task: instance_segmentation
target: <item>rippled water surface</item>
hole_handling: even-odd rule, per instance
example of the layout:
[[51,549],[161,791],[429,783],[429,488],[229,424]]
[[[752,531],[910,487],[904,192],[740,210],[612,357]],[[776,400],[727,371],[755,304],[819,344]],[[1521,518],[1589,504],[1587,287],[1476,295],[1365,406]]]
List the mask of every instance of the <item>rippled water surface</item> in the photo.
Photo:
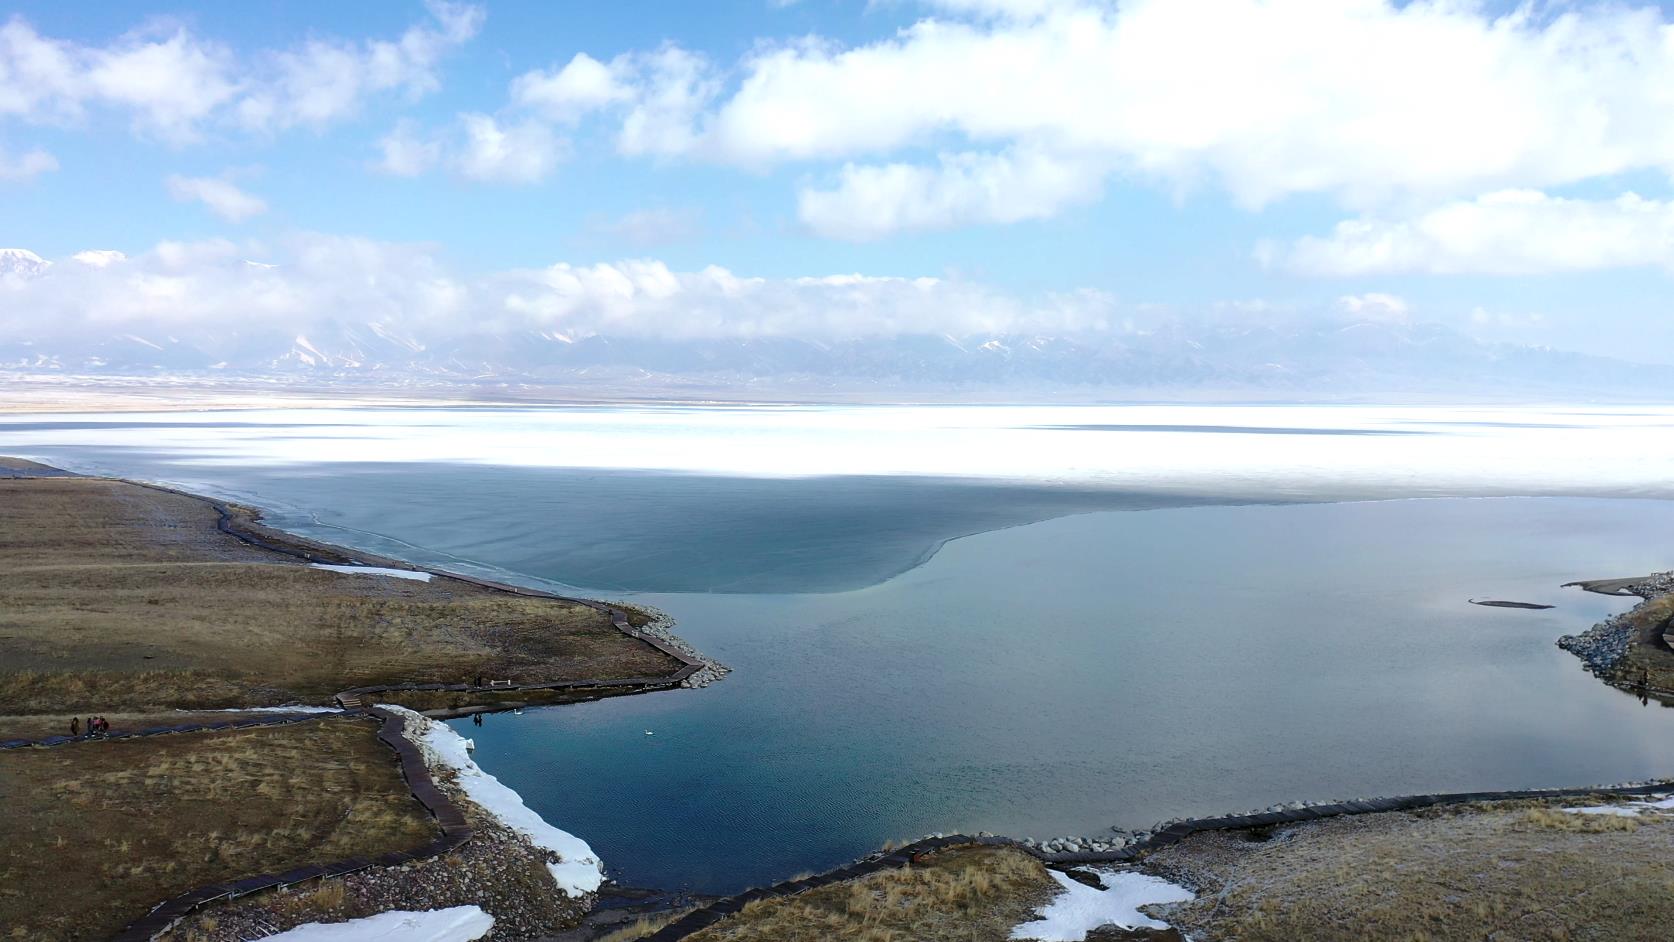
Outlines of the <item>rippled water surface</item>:
[[[690,454],[654,462],[654,428],[627,442],[615,468],[592,451],[622,432],[605,413],[331,412],[0,421],[0,451],[219,491],[272,507],[282,523],[423,563],[494,570],[656,605],[677,617],[681,634],[737,669],[719,686],[488,717],[474,728],[478,759],[555,823],[587,838],[625,882],[724,891],[838,863],[890,839],[958,829],[1051,836],[1307,798],[1596,782],[1674,773],[1674,716],[1599,685],[1551,642],[1625,605],[1557,587],[1571,579],[1669,569],[1674,504],[1634,496],[1658,493],[1670,464],[1645,438],[1662,414],[1367,412],[1247,412],[992,414],[990,440],[1015,451],[1026,426],[1045,455],[995,457],[1008,474],[981,475],[983,429],[966,415],[956,435],[920,416],[922,437],[960,445],[959,463],[908,445],[900,469],[874,454],[830,458],[833,474],[809,477],[782,467],[728,468],[719,456],[800,448],[806,433],[706,409],[655,417]],[[848,449],[886,451],[913,437],[909,420],[889,412],[874,435],[849,427]],[[1470,597],[1554,603],[1550,612],[1481,608]],[[1570,497],[1438,497],[1522,492]],[[1428,498],[1312,503],[1328,497]],[[795,428],[818,428],[814,409]]]

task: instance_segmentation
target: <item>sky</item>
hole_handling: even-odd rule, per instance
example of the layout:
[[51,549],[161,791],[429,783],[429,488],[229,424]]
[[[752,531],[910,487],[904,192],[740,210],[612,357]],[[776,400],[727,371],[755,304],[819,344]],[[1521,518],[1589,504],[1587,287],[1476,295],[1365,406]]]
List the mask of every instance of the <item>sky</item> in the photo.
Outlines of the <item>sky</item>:
[[0,11],[0,241],[53,261],[47,277],[0,280],[0,333],[353,318],[487,331],[529,327],[572,335],[787,336],[1129,330],[1166,319],[1370,318],[1443,322],[1475,337],[1655,360],[1674,338],[1666,300],[1674,261],[1674,23],[1658,5],[1354,0],[744,0],[734,3],[160,3],[148,5],[21,2]]

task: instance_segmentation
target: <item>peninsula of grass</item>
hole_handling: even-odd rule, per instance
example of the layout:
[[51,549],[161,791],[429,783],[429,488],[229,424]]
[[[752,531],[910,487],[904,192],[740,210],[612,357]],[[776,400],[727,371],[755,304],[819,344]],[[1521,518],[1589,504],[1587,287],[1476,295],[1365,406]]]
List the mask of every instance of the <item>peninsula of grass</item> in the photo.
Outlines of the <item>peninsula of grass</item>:
[[217,528],[218,510],[206,500],[111,479],[45,476],[0,478],[0,736],[8,732],[5,716],[69,716],[329,702],[335,692],[352,687],[407,683],[473,683],[478,677],[526,683],[667,675],[682,667],[675,659],[613,628],[606,613],[564,600],[517,594],[441,576],[429,582],[318,570],[297,557],[248,544]]
[[[349,688],[409,684],[541,683],[668,677],[685,666],[678,659],[618,629],[602,608],[436,574],[430,581],[316,569],[310,559],[404,569],[405,565],[264,528],[250,508],[227,507],[232,534],[222,528],[222,507],[203,498],[118,480],[77,476],[14,459],[0,460],[0,738],[38,739],[70,732],[71,717],[104,716],[117,732],[203,720],[187,711],[330,703]],[[353,713],[270,727],[91,740],[0,751],[0,939],[105,939],[168,899],[210,884],[425,847],[439,834],[438,824],[413,796],[373,720]],[[579,901],[524,906],[533,894],[559,895],[540,852],[521,836],[482,820],[477,840],[426,864],[431,896],[450,886],[455,900],[543,913],[541,927],[563,928]],[[370,876],[353,900],[326,906],[326,888],[295,895],[339,916],[389,907],[411,881]],[[391,692],[376,699],[442,710],[464,705],[455,691],[441,700],[434,691]],[[233,930],[207,931],[215,916],[198,913],[192,938],[245,938]],[[562,702],[569,694],[524,691],[521,702]],[[633,692],[637,686],[617,683],[572,696]],[[487,691],[475,703],[500,707],[509,691]],[[646,613],[629,612],[629,623],[645,624]]]
[[79,743],[47,749],[0,750],[0,891],[0,939],[55,940],[106,939],[161,901],[208,884],[421,846],[439,834],[435,820],[409,795],[394,754],[375,738],[376,721],[358,717],[330,717],[295,725]]

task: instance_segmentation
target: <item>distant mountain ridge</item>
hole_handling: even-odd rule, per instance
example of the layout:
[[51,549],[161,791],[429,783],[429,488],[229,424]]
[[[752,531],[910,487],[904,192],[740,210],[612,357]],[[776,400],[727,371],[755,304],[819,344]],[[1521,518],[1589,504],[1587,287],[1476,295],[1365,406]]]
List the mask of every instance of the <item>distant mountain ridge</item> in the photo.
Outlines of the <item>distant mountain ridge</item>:
[[1223,327],[1067,337],[910,335],[821,342],[786,338],[673,340],[597,336],[573,339],[546,331],[427,339],[375,323],[300,334],[229,330],[181,336],[122,333],[54,342],[0,338],[0,370],[77,374],[218,374],[304,379],[313,383],[464,384],[503,383],[619,387],[694,382],[719,388],[776,385],[894,390],[1033,387],[1244,390],[1270,393],[1491,390],[1538,392],[1591,391],[1659,395],[1669,388],[1662,369],[1611,359],[1532,347],[1482,344],[1443,326],[1350,323],[1287,327]]
[[[329,385],[559,387],[627,393],[678,388],[745,392],[774,389],[892,395],[933,392],[1036,390],[1071,396],[1088,390],[1189,391],[1261,396],[1416,394],[1562,395],[1579,393],[1669,399],[1668,368],[1530,346],[1482,343],[1444,325],[1381,319],[1295,319],[1279,323],[1178,322],[1153,330],[1091,331],[1070,335],[979,335],[907,334],[824,341],[779,337],[688,339],[598,335],[577,337],[556,329],[495,333],[442,325],[423,330],[383,320],[357,321],[345,316],[297,331],[275,329],[258,323],[179,327],[165,332],[115,328],[104,334],[60,330],[44,322],[35,336],[0,336],[0,371],[81,376],[243,378]],[[0,249],[0,282],[40,277],[54,264],[26,249]],[[102,266],[121,253],[93,252],[77,254],[77,263]]]

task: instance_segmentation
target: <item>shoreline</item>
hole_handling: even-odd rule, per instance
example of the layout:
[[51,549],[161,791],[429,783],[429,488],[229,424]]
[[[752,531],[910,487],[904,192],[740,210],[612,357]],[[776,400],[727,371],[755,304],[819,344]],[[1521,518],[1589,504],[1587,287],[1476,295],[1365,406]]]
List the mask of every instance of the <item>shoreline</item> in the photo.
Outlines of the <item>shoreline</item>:
[[[1674,778],[1625,784],[1418,795],[1324,803],[1293,802],[1254,812],[1165,821],[1126,840],[1055,839],[1043,842],[986,835],[933,835],[899,850],[873,853],[846,867],[749,891],[716,901],[646,937],[657,942],[683,938],[750,902],[774,895],[787,895],[895,866],[908,866],[919,853],[966,844],[1013,847],[1059,870],[1090,864],[1132,864],[1159,850],[1206,831],[1237,831],[1360,815],[1483,802],[1599,796],[1646,796],[1674,790]],[[570,602],[612,615],[613,626],[687,665],[667,677],[568,681],[512,687],[412,683],[344,690],[336,699],[347,708],[344,698],[402,690],[477,693],[556,689],[610,688],[642,683],[646,686],[616,691],[623,694],[684,685],[706,668],[721,668],[672,634],[673,619],[664,612],[636,606],[643,623],[633,627],[625,610],[605,603],[414,565],[399,559],[362,552],[264,525],[261,509],[157,484],[109,477],[105,478],[203,502],[218,511],[217,529],[254,547],[317,563],[396,567],[512,594]],[[1567,583],[1598,594],[1641,597],[1634,609],[1595,625],[1592,631],[1625,619],[1674,588],[1674,578],[1665,573],[1657,576]],[[560,703],[506,702],[418,712],[435,719]],[[187,893],[178,900],[193,900],[187,911],[222,897],[201,898],[210,887]],[[244,889],[249,892],[315,879],[325,874],[306,874],[288,882]],[[1567,635],[1557,642],[1593,668],[1587,657],[1563,643],[1576,637]],[[470,839],[466,837],[427,856],[435,857]],[[1632,636],[1618,633],[1612,638],[1631,646]],[[1594,670],[1599,678],[1620,689],[1629,689]],[[235,882],[229,886],[276,878],[258,877]],[[400,736],[411,747],[418,745],[408,736]],[[1,478],[10,465],[0,463]],[[425,761],[431,773],[441,771]]]
[[[514,791],[501,787],[509,798],[490,807],[459,786],[468,773],[493,783],[469,761],[449,763],[414,739],[402,708],[365,703],[384,693],[447,691],[478,701],[428,714],[457,715],[559,703],[498,700],[508,694],[545,693],[572,694],[564,702],[709,684],[729,670],[674,634],[669,614],[642,606],[626,607],[434,569],[325,542],[265,525],[259,508],[167,486],[113,476],[80,474],[22,459],[0,458],[0,479],[71,478],[100,480],[187,499],[216,511],[213,529],[261,552],[286,556],[311,564],[396,569],[464,583],[489,591],[578,605],[606,615],[613,629],[658,652],[680,667],[665,675],[593,678],[541,683],[459,684],[409,683],[353,688],[335,694],[339,710],[266,708],[270,716],[113,731],[109,737],[69,736],[6,740],[5,749],[83,746],[94,740],[118,740],[286,725],[326,717],[370,717],[380,721],[375,737],[393,750],[406,788],[441,830],[428,844],[387,853],[235,878],[198,887],[165,898],[112,937],[123,942],[137,942],[183,928],[182,921],[205,913],[203,907],[258,893],[263,905],[286,898],[263,891],[321,885],[321,880],[350,877],[379,886],[379,874],[431,862],[445,871],[455,865],[447,855],[472,841],[485,824],[500,853],[547,855],[554,885],[549,900],[530,902],[535,911],[557,907],[579,920],[591,909],[603,867],[589,849],[581,862],[599,871],[591,884],[573,879],[576,861],[563,862],[582,842],[574,837],[561,845],[541,840],[537,832],[563,835],[522,804]],[[385,890],[370,905],[378,911],[399,911],[415,892],[405,879],[382,880]],[[496,891],[492,882],[483,886],[483,899],[516,895],[510,882]],[[528,923],[528,906],[511,910],[515,922]],[[560,878],[560,866],[569,866],[571,879]],[[506,842],[527,845],[521,852]],[[519,814],[507,818],[514,803]]]
[[[740,912],[758,900],[792,896],[814,888],[851,880],[882,870],[907,867],[924,854],[958,846],[1007,847],[1031,855],[1054,870],[1067,873],[1087,866],[1137,867],[1156,852],[1180,844],[1195,835],[1216,832],[1255,832],[1337,819],[1439,808],[1559,799],[1662,797],[1674,792],[1673,774],[1664,778],[1606,785],[1543,787],[1523,789],[1381,797],[1332,802],[1294,801],[1251,812],[1168,820],[1141,832],[1123,833],[1113,840],[1083,838],[1017,839],[980,832],[974,836],[933,834],[895,850],[876,851],[838,868],[737,893],[697,909],[642,937],[640,942],[678,942]],[[1640,597],[1635,608],[1594,625],[1589,632],[1612,628],[1609,641],[1624,653],[1635,644],[1637,629],[1625,633],[1617,627],[1659,599],[1674,598],[1674,571],[1642,577],[1579,581],[1563,584],[1604,595]],[[1610,686],[1631,693],[1661,695],[1665,705],[1674,705],[1674,690],[1617,682],[1572,643],[1579,636],[1565,635],[1555,643],[1580,658],[1584,667]],[[1514,603],[1500,607],[1525,608]]]

